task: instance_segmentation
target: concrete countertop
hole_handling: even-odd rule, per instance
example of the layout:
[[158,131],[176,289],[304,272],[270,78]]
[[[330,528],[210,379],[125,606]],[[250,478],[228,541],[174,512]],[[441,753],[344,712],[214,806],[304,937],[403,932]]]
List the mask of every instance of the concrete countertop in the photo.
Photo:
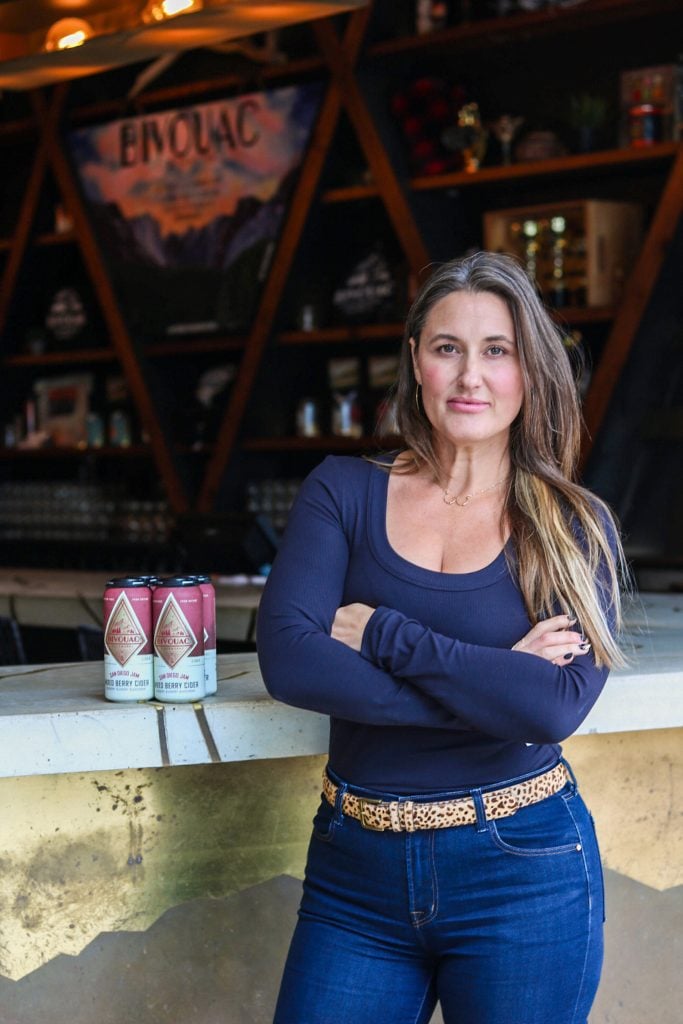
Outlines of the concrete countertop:
[[196,764],[319,754],[327,748],[328,718],[277,703],[269,697],[262,683],[255,655],[221,655],[218,659],[218,693],[197,704],[161,704],[157,702],[113,703],[104,699],[103,662],[0,668],[0,777]]
[[[103,665],[99,662],[0,668],[0,777],[205,763],[325,753],[329,728],[326,717],[276,703],[264,690],[255,654],[237,654],[218,657],[218,693],[198,704],[110,703],[103,697]],[[655,594],[641,594],[627,607],[627,639],[632,663],[629,668],[612,673],[601,697],[580,728],[579,733],[603,733],[683,727],[683,597]]]

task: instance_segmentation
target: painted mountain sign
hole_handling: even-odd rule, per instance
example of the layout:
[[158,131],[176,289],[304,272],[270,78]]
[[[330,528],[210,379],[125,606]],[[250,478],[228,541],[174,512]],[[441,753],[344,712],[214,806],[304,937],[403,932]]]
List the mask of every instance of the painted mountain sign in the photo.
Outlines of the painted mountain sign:
[[252,93],[225,100],[124,119],[72,131],[67,139],[92,221],[130,329],[143,338],[220,331],[241,331],[249,327],[271,260],[320,101],[321,85],[314,83]]

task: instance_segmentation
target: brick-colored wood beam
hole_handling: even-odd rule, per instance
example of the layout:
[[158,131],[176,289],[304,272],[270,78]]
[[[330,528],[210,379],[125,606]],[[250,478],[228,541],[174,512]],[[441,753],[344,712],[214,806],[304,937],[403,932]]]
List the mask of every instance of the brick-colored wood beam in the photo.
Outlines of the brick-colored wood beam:
[[[209,513],[214,506],[221,479],[234,448],[240,426],[255,380],[302,233],[312,204],[341,110],[343,99],[339,83],[333,78],[328,85],[294,191],[286,219],[257,310],[224,417],[219,428],[214,449],[206,468],[196,505],[198,513]],[[349,17],[342,44],[349,64],[355,64],[365,33],[370,11],[369,7],[354,12]]]
[[[149,389],[112,285],[75,178],[58,134],[56,117],[49,117],[43,94],[37,92],[35,101],[43,126],[43,138],[47,159],[74,225],[75,235],[100,305],[109,333],[112,346],[117,356],[142,424],[149,437],[152,454],[170,504],[175,513],[187,511],[188,501],[168,445],[150,397]],[[56,93],[67,87],[57,86]]]

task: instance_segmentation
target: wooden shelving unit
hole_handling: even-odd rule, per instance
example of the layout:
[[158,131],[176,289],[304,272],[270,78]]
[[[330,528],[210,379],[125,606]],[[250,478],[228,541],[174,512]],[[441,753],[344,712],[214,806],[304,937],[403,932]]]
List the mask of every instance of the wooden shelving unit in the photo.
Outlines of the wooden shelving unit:
[[[6,372],[43,367],[117,364],[123,372],[149,444],[131,449],[86,449],[98,458],[150,458],[174,512],[210,515],[226,470],[236,452],[288,453],[368,450],[376,444],[373,438],[240,437],[245,412],[253,399],[263,357],[272,341],[278,350],[306,346],[385,347],[402,336],[402,323],[332,326],[309,331],[279,329],[278,316],[307,222],[318,205],[328,208],[348,203],[350,216],[360,200],[380,204],[411,273],[417,278],[432,259],[412,200],[427,193],[484,189],[511,193],[526,183],[574,181],[589,189],[596,180],[641,171],[657,171],[665,182],[639,258],[617,309],[564,308],[555,313],[561,324],[610,327],[585,400],[586,452],[597,432],[654,287],[683,208],[683,144],[665,141],[644,149],[608,149],[597,152],[433,176],[402,177],[387,152],[356,73],[359,61],[399,68],[401,60],[463,54],[531,42],[566,32],[578,33],[628,21],[642,23],[644,30],[659,16],[680,10],[680,0],[589,0],[584,4],[461,24],[430,35],[381,40],[365,47],[373,3],[343,19],[325,19],[312,24],[316,54],[258,70],[261,83],[274,83],[324,76],[327,82],[318,117],[251,328],[246,336],[177,338],[140,346],[132,339],[60,138],[69,93],[66,85],[33,97],[34,117],[0,125],[0,142],[35,138],[35,154],[12,236],[0,238],[0,340],[4,335],[24,259],[32,245],[58,254],[60,246],[78,247],[105,321],[108,337],[95,347],[34,354],[6,353],[0,362]],[[177,445],[164,433],[162,410],[153,403],[149,361],[213,353],[234,353],[238,360],[237,375],[214,443],[197,450]],[[240,75],[233,74],[150,90],[136,97],[132,105],[123,98],[86,104],[69,112],[70,124],[86,123],[238,91],[246,86]],[[323,172],[343,115],[347,119],[367,167],[371,183],[323,188]],[[35,222],[46,175],[51,174],[74,226],[72,232],[60,233],[38,230]],[[82,450],[0,449],[0,460],[78,458]],[[204,457],[203,475],[191,494],[178,460],[197,452]]]
[[[538,177],[551,178],[556,176],[589,175],[593,178],[603,170],[608,172],[620,167],[638,166],[672,161],[682,144],[674,142],[662,142],[643,149],[632,149],[624,148],[558,157],[503,166],[485,167],[470,173],[462,171],[439,175],[415,177],[408,180],[408,189],[413,192],[420,192],[453,188],[477,188],[494,185],[504,185]],[[375,185],[366,184],[328,189],[321,195],[321,201],[328,204],[352,202],[379,196],[379,190]]]
[[[258,452],[286,452],[290,451],[341,452],[350,453],[373,450],[380,446],[378,439],[370,436],[354,437],[327,435],[316,437],[285,436],[261,438],[252,438],[244,442],[243,449],[247,451]],[[391,439],[384,439],[381,445],[391,447]],[[399,439],[393,439],[397,444]]]

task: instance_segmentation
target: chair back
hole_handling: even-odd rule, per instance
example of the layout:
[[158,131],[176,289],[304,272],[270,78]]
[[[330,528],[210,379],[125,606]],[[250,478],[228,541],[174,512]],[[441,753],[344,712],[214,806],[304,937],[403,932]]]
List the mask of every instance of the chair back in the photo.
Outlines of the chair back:
[[83,661],[103,660],[104,656],[104,634],[101,628],[93,625],[85,624],[77,626],[77,637],[80,656]]
[[26,664],[26,656],[20,628],[16,620],[8,616],[0,616],[0,665],[13,665]]

